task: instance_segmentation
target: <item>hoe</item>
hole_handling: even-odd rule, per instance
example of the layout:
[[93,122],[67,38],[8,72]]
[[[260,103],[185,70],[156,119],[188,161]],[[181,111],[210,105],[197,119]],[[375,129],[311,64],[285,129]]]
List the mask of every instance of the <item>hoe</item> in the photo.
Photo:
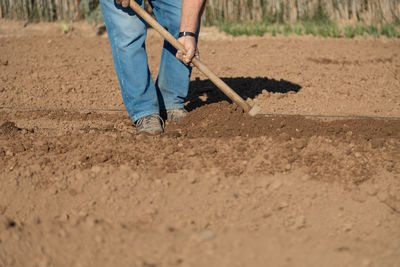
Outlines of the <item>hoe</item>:
[[[219,89],[235,103],[240,106],[243,110],[251,116],[257,115],[261,110],[260,106],[256,105],[252,106],[246,102],[224,82],[211,70],[203,63],[197,58],[193,58],[191,63],[195,66],[213,82]],[[164,28],[149,14],[138,4],[134,1],[130,1],[130,7],[151,26],[165,39],[173,46],[178,50],[179,50],[186,54],[186,51],[182,44],[178,41]]]

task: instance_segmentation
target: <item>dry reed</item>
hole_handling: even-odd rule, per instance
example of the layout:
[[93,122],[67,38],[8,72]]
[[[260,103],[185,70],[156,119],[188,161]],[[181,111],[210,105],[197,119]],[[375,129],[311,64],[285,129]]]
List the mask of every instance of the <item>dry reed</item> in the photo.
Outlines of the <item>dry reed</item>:
[[331,20],[360,21],[366,23],[391,23],[399,20],[400,16],[400,0],[300,0],[208,0],[205,17],[208,22],[219,21],[253,21],[257,22],[265,20],[280,20],[286,22],[293,22],[303,19],[312,17],[321,9]]
[[[320,7],[328,17],[333,20],[359,21],[367,23],[391,23],[399,20],[400,16],[400,0],[293,0],[208,0],[204,18],[205,22],[210,23],[218,21],[253,21],[278,20],[286,22],[294,22],[301,19],[313,17],[318,11]],[[44,20],[45,21],[75,19],[79,17],[78,0],[0,0],[0,16],[4,18],[25,20],[30,19]]]

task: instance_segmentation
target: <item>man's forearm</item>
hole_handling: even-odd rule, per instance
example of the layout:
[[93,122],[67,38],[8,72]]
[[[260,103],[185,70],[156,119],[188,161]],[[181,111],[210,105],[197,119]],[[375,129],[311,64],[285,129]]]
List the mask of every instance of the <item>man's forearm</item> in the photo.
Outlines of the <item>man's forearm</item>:
[[182,3],[182,10],[181,19],[180,32],[186,31],[196,33],[199,26],[200,18],[204,8],[206,0],[183,0]]

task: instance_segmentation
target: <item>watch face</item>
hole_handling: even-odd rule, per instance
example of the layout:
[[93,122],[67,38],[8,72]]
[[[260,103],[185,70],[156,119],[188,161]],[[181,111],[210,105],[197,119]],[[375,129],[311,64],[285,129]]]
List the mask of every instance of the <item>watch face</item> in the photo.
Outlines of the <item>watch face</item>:
[[184,31],[186,32],[181,32],[179,33],[179,37],[189,36],[194,37],[196,37],[196,34],[192,32],[188,32]]

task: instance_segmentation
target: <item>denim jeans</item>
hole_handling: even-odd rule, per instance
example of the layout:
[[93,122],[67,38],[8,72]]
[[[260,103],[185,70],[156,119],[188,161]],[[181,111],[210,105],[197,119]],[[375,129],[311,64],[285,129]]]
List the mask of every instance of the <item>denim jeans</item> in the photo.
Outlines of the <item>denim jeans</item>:
[[[149,70],[145,46],[145,42],[147,30],[147,24],[129,7],[125,8],[116,4],[114,0],[100,0],[102,11],[108,34],[114,62],[116,72],[120,84],[123,100],[127,110],[132,120],[135,121],[142,117],[152,114],[159,114],[160,110],[169,110],[183,108],[185,99],[188,92],[191,68],[185,65],[175,57],[176,49],[165,41],[163,47],[158,77],[154,83]],[[180,24],[182,0],[150,0],[155,16],[159,23],[171,33],[174,37],[178,37]],[[144,5],[144,0],[136,0],[139,4]]]

